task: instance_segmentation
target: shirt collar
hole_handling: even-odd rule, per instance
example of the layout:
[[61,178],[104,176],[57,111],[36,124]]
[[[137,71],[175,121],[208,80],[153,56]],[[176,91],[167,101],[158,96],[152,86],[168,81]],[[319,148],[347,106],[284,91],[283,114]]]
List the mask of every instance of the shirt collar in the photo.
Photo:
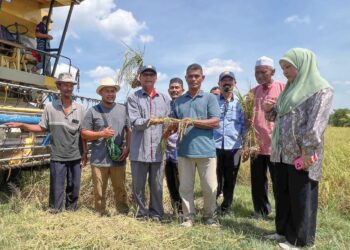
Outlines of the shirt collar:
[[274,83],[274,80],[272,80],[272,82],[266,86],[267,85],[262,85],[263,90],[270,90],[272,87]]
[[[152,90],[151,96],[152,94],[152,97],[157,96],[159,95],[155,88]],[[145,92],[144,89],[141,89],[142,95],[146,95],[149,96],[148,93]]]
[[[221,101],[226,101],[222,94],[220,94],[219,99]],[[234,99],[234,94],[229,102],[233,102],[235,98]]]
[[[56,104],[62,108],[63,111],[63,106],[61,98],[59,98],[56,100]],[[72,110],[76,110],[77,109],[77,105],[73,100],[72,102]]]
[[[203,89],[202,91],[201,89],[196,96],[197,97],[198,96],[202,97],[204,93]],[[193,98],[190,94],[188,90],[185,94],[185,96],[192,98]]]

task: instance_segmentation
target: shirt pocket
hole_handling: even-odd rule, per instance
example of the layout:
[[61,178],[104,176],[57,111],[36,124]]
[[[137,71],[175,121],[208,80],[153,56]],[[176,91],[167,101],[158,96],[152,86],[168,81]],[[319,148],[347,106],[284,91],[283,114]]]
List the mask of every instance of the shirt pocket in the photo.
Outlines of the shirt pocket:
[[237,113],[235,108],[233,107],[228,107],[227,110],[226,114],[226,118],[229,122],[233,122],[238,119]]
[[76,124],[74,123],[72,123],[67,126],[67,130],[70,135],[74,136],[81,131],[78,131],[81,129],[79,129],[80,127],[80,123]]

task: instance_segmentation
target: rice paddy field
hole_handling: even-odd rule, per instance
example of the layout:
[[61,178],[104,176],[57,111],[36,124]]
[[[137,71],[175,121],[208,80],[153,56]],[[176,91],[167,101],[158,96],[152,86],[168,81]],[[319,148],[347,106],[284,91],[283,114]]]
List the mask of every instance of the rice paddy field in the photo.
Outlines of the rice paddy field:
[[[249,171],[248,164],[244,163],[240,170],[239,183],[235,190],[234,205],[234,214],[220,219],[220,227],[212,228],[202,225],[200,216],[202,203],[198,182],[196,186],[196,205],[198,209],[198,219],[194,228],[183,228],[179,227],[178,219],[173,216],[165,182],[164,183],[164,200],[166,213],[163,223],[158,223],[147,221],[138,221],[133,218],[134,207],[127,216],[119,215],[114,213],[111,190],[108,190],[108,206],[112,217],[97,217],[93,209],[93,200],[90,168],[85,168],[83,172],[80,202],[80,209],[76,212],[65,212],[58,214],[51,214],[47,212],[48,195],[48,170],[22,173],[19,188],[14,185],[10,186],[12,193],[0,192],[0,249],[278,249],[276,242],[263,240],[263,236],[274,231],[273,216],[266,220],[251,217],[252,207],[249,181]],[[350,128],[331,128],[327,129],[325,136],[325,144],[324,177],[320,184],[320,194],[317,235],[316,245],[314,249],[350,249]],[[131,178],[129,170],[127,175],[129,195]]]

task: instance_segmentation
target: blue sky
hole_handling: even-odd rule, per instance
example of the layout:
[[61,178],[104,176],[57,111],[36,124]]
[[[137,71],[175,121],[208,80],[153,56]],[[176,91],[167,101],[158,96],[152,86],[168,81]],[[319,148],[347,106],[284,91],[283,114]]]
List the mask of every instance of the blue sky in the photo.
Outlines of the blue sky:
[[[238,89],[243,93],[256,83],[254,76],[254,66],[257,58],[264,55],[275,59],[276,72],[275,79],[286,81],[278,65],[279,58],[291,47],[304,47],[313,50],[317,56],[321,73],[335,89],[333,108],[350,108],[350,77],[349,73],[350,59],[350,1],[344,0],[323,1],[309,0],[270,0],[265,1],[249,0],[245,1],[231,0],[212,1],[206,0],[148,0],[86,0],[79,6],[75,7],[70,27],[63,51],[63,55],[69,55],[81,71],[81,86],[80,95],[96,97],[95,90],[99,79],[108,76],[114,77],[123,60],[124,47],[122,41],[137,49],[141,49],[145,46],[145,63],[155,65],[159,71],[156,89],[166,93],[169,79],[176,76],[184,79],[186,66],[194,62],[199,63],[204,67],[205,81],[202,88],[208,90],[217,84],[219,73],[225,70],[232,70],[236,76]],[[53,46],[57,45],[67,11],[64,7],[54,11],[54,26],[51,32],[54,36]],[[124,86],[117,96],[119,101],[125,100],[128,89]],[[64,70],[64,60],[60,66],[60,70]]]

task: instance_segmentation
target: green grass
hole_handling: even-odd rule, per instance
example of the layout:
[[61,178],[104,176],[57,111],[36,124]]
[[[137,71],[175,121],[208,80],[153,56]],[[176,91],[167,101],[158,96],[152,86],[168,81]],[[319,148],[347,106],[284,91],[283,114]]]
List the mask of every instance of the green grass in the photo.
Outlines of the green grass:
[[[147,221],[137,221],[132,217],[133,211],[127,216],[116,215],[100,218],[95,215],[93,208],[92,186],[90,176],[90,170],[86,168],[83,173],[80,203],[80,209],[76,212],[64,212],[60,214],[53,215],[46,212],[48,199],[48,171],[37,172],[31,175],[27,174],[22,179],[21,190],[13,189],[14,194],[11,198],[0,192],[0,249],[150,249],[278,249],[275,242],[263,240],[264,235],[274,231],[274,220],[253,219],[249,216],[253,211],[249,183],[248,165],[244,164],[241,169],[239,181],[235,191],[234,206],[234,215],[220,219],[221,227],[217,228],[210,228],[203,225],[198,215],[195,228],[180,228],[177,219],[172,216],[167,189],[164,184],[165,197],[164,198],[166,214],[164,222],[160,224]],[[350,249],[350,220],[349,209],[350,199],[349,195],[350,169],[349,162],[350,156],[350,129],[330,128],[326,135],[326,155],[323,180],[320,184],[320,206],[318,217],[316,249]],[[109,200],[108,207],[114,213],[111,189],[108,193]],[[196,202],[200,215],[202,203],[201,197]],[[196,184],[196,193],[200,194],[198,186]],[[130,172],[127,177],[130,185]]]

